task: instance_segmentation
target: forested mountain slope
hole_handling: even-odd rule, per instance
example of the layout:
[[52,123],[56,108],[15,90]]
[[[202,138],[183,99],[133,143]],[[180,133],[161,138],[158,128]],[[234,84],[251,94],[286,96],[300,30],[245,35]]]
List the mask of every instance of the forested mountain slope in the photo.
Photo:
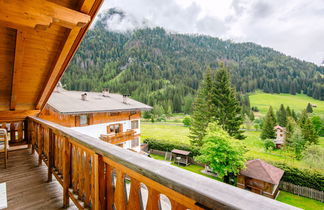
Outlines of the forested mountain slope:
[[302,61],[285,55],[270,48],[266,48],[253,43],[236,43],[219,39],[214,37],[198,35],[189,35],[169,33],[162,28],[151,28],[139,29],[126,33],[119,33],[110,31],[106,20],[114,15],[124,16],[123,12],[113,9],[100,17],[93,29],[88,32],[86,36],[63,78],[62,82],[65,87],[72,90],[97,91],[108,88],[113,92],[129,94],[134,98],[151,105],[159,104],[167,111],[180,112],[189,109],[192,98],[198,87],[204,71],[208,68],[216,68],[219,61],[223,61],[230,69],[232,76],[232,82],[239,92],[249,92],[259,89],[271,93],[289,93],[294,94],[302,92],[317,99],[324,100],[324,68],[311,63]]

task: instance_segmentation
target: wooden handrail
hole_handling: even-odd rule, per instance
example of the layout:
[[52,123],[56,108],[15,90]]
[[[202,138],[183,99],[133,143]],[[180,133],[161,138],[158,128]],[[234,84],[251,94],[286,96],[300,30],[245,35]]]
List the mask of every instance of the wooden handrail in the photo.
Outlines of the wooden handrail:
[[[100,209],[113,209],[113,204],[116,209],[140,209],[143,199],[141,193],[144,188],[147,195],[146,209],[157,209],[161,202],[161,195],[166,196],[173,209],[297,209],[291,206],[221,182],[175,167],[124,149],[51,122],[34,117],[28,117],[29,127],[32,140],[32,148],[38,152],[41,161],[45,162],[49,168],[49,180],[52,172],[63,186],[64,198],[64,205],[67,206],[69,198],[81,209],[85,208]],[[130,188],[129,193],[126,192],[126,182]]]

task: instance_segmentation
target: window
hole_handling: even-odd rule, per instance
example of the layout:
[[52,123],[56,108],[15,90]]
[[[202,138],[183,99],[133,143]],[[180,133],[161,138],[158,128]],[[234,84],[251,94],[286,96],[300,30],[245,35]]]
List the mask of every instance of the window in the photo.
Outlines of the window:
[[139,145],[139,138],[135,138],[135,139],[131,141],[131,148],[138,147]]
[[123,125],[121,124],[110,124],[112,125],[108,125],[107,128],[107,133],[118,133],[123,132]]
[[80,125],[88,125],[88,116],[86,115],[80,115]]
[[131,122],[131,129],[138,129],[139,127],[139,121],[138,120],[134,120],[132,121]]

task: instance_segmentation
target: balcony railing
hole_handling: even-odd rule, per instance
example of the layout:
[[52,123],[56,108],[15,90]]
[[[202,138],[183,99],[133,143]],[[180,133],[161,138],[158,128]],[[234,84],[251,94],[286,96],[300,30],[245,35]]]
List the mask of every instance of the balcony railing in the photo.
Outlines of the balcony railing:
[[128,131],[117,133],[102,134],[100,135],[100,139],[106,142],[113,144],[118,144],[129,140],[133,140],[136,136],[135,135],[135,131],[133,130],[126,130]]
[[[63,206],[69,206],[69,198],[81,209],[87,208],[98,209],[142,209],[157,210],[167,200],[173,209],[273,209],[295,209],[295,208],[277,201],[208,178],[158,161],[126,150],[53,123],[34,117],[28,117],[29,136],[32,141],[32,151],[36,151],[39,155],[39,164],[44,161],[48,167],[48,180],[52,179],[52,173],[63,187]],[[146,189],[145,193],[142,188]]]

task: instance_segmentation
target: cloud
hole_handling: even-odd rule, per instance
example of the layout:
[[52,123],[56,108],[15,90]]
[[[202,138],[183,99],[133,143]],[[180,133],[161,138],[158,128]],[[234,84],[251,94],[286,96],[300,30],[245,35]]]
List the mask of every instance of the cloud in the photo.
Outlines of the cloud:
[[310,1],[304,0],[274,0],[270,1],[262,0],[160,0],[111,0],[105,2],[102,9],[106,9],[116,7],[126,12],[126,18],[122,19],[116,17],[109,22],[110,29],[117,31],[125,31],[146,26],[160,26],[172,32],[202,34],[233,40],[239,42],[251,41],[264,46],[270,47],[292,56],[319,64],[324,60],[324,45],[322,40],[324,36],[324,0],[314,0]]

